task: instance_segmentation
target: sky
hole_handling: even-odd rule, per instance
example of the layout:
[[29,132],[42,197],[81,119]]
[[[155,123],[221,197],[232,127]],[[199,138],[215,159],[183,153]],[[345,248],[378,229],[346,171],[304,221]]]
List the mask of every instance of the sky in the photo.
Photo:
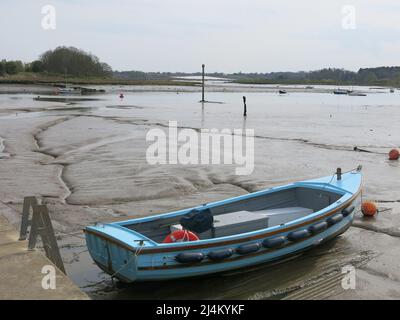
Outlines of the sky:
[[[201,64],[205,63],[207,72],[260,72],[317,70],[326,67],[334,67],[357,71],[360,67],[368,67],[400,65],[400,1],[396,0],[241,0],[45,0],[0,0],[0,59],[32,61],[38,58],[43,52],[61,45],[73,46],[95,54],[115,70],[127,70],[185,72],[201,71]],[[56,29],[45,30],[42,26],[42,21],[45,17],[41,8],[47,5],[54,6]]]

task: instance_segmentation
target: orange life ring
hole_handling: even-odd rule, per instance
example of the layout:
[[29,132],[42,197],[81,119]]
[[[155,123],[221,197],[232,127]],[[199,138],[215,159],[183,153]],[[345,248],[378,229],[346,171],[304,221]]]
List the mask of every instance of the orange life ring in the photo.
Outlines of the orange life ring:
[[195,241],[199,240],[198,236],[192,232],[187,230],[176,230],[170,234],[164,239],[163,243],[171,243],[180,242],[191,241]]

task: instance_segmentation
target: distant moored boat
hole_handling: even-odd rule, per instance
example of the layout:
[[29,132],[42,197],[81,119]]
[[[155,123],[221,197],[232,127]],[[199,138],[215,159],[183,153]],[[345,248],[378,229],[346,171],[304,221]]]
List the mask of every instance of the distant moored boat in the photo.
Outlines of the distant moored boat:
[[367,94],[361,92],[357,92],[356,91],[348,93],[349,96],[367,96]]
[[66,87],[64,88],[57,88],[57,94],[64,95],[80,95],[82,92],[81,88]]
[[82,89],[79,87],[72,87],[68,85],[67,80],[67,70],[65,70],[65,86],[63,87],[58,87],[57,90],[57,94],[64,95],[81,95],[82,93]]
[[346,95],[350,93],[351,92],[350,90],[342,89],[337,89],[333,91],[334,94],[339,95]]

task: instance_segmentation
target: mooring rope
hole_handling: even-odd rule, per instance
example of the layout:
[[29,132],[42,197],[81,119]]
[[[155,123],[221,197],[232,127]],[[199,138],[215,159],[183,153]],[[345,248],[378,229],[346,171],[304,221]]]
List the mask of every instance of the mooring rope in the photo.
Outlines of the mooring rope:
[[[113,280],[118,273],[119,273],[125,268],[135,259],[138,257],[144,245],[142,244],[144,243],[140,243],[139,247],[137,248],[135,252],[129,260],[119,269],[112,274],[110,276],[111,282],[114,284]],[[94,287],[98,285],[107,281],[109,279],[104,279],[102,280],[91,284],[90,287]],[[85,287],[89,287],[90,286],[85,286]]]
[[[339,172],[335,172],[332,176],[328,183],[327,183],[323,186],[321,190],[325,190],[325,188],[326,188],[331,184],[335,177],[338,173]],[[341,173],[342,175],[348,173],[355,171],[361,171],[362,167],[360,164],[358,167],[352,169]],[[362,189],[361,190],[362,192]]]
[[16,209],[12,207],[8,204],[5,202],[1,200],[0,201],[4,206],[5,206],[14,211],[18,211]]
[[81,232],[79,231],[68,233],[58,230],[55,229],[55,233],[60,234],[64,236],[69,236],[77,238],[84,240],[85,240],[85,237],[84,236],[80,236],[76,234]]

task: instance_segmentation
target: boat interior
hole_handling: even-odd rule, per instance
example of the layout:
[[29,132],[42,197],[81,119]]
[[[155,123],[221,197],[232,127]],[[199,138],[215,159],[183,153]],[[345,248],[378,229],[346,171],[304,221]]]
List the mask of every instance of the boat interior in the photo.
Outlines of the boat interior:
[[[209,209],[213,218],[213,224],[211,229],[201,233],[197,233],[200,240],[215,238],[245,233],[285,224],[291,221],[303,218],[328,206],[335,202],[342,197],[342,194],[325,190],[315,189],[303,187],[294,187],[292,188],[239,200],[213,207]],[[124,224],[124,227],[135,231],[158,243],[162,243],[165,238],[172,232],[183,228],[180,223],[182,216],[178,215],[173,217],[161,217],[158,219],[146,222],[128,224]]]

